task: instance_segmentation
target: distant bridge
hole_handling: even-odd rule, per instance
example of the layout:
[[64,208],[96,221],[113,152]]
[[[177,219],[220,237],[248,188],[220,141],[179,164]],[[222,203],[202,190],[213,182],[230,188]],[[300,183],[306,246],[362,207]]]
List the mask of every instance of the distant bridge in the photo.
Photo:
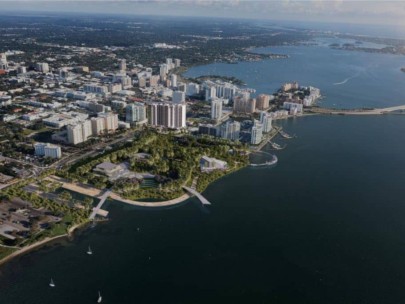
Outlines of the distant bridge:
[[401,105],[399,106],[389,107],[385,108],[369,109],[341,109],[319,108],[310,108],[309,112],[321,114],[343,115],[377,115],[388,114],[397,111],[405,111],[405,105]]
[[108,211],[102,210],[101,208],[112,192],[109,190],[107,190],[100,198],[100,200],[96,207],[94,207],[92,213],[91,213],[89,218],[90,220],[94,220],[94,219],[97,214],[102,216],[106,216],[108,215]]
[[203,205],[211,205],[211,204],[204,196],[194,189],[189,187],[183,186],[183,189],[190,193],[191,194],[195,196],[200,200]]

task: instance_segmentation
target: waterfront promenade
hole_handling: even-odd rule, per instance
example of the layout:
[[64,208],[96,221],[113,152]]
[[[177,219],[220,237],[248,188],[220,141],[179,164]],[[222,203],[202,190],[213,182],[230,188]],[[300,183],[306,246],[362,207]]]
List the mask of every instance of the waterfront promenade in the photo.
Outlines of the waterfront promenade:
[[211,203],[200,193],[194,188],[190,188],[190,187],[183,186],[183,189],[195,196],[200,200],[203,205],[211,205]]
[[[157,202],[145,202],[137,201],[126,199],[117,194],[113,192],[109,191],[108,197],[114,200],[127,204],[140,207],[164,207],[173,206],[179,204],[183,202],[192,196],[186,193],[177,198],[169,200]],[[62,187],[68,190],[89,196],[96,198],[102,198],[103,194],[103,190],[100,190],[91,186],[74,183],[71,183],[64,179],[54,176],[52,176],[47,179],[61,183],[62,183]]]

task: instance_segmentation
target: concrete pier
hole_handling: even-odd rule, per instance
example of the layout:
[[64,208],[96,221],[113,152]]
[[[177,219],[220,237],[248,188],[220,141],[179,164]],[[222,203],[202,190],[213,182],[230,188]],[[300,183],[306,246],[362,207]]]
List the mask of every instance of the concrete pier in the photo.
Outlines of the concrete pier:
[[211,205],[211,204],[204,196],[194,189],[189,187],[183,186],[183,189],[195,196],[200,200],[203,205]]
[[108,198],[110,196],[111,192],[112,191],[108,190],[100,197],[100,202],[98,203],[96,207],[94,207],[92,213],[91,213],[89,218],[90,220],[94,220],[94,219],[97,214],[105,217],[106,216],[108,215],[108,211],[104,210],[101,209],[102,206]]

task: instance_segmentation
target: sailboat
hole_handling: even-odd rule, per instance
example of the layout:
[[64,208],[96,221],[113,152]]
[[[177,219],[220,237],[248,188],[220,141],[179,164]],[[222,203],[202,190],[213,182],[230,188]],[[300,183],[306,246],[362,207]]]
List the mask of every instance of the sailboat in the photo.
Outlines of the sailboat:
[[100,293],[100,290],[98,293],[98,298],[97,303],[101,303],[102,301],[102,297]]
[[50,287],[55,287],[55,285],[53,280],[51,277],[51,280],[49,284]]
[[87,253],[88,255],[92,255],[93,253],[90,246],[89,245]]

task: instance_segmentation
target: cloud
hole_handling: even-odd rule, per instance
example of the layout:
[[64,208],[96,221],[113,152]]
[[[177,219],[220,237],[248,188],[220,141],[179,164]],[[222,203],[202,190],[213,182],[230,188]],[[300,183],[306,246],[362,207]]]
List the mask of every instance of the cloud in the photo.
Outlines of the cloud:
[[104,13],[142,14],[159,15],[207,16],[229,18],[278,19],[310,21],[368,23],[384,23],[405,24],[405,1],[375,1],[359,0],[355,1],[343,0],[269,0],[265,1],[247,0],[12,0],[0,0],[0,7],[5,10],[66,11]]

